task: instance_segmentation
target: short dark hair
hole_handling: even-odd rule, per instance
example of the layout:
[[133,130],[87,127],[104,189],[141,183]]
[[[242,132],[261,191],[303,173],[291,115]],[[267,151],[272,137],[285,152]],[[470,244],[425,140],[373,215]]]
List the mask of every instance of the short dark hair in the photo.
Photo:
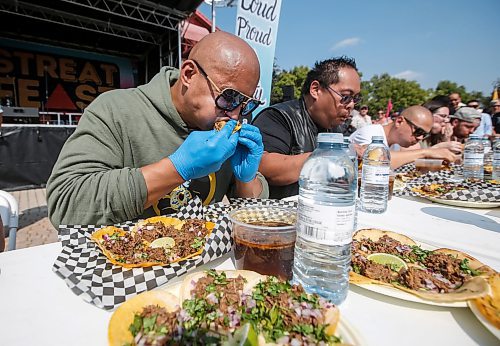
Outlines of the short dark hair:
[[314,67],[309,71],[304,82],[302,89],[302,96],[308,95],[310,87],[312,82],[316,80],[322,87],[327,88],[329,85],[339,83],[339,71],[341,68],[348,67],[353,69],[357,71],[356,63],[354,59],[344,56],[334,58],[316,62]]
[[474,102],[480,104],[479,100],[475,99],[471,99],[473,100],[469,100],[466,104],[468,104]]
[[430,100],[424,103],[422,106],[428,109],[433,113],[438,109],[444,107],[449,107],[449,100],[447,96],[439,95],[434,97]]

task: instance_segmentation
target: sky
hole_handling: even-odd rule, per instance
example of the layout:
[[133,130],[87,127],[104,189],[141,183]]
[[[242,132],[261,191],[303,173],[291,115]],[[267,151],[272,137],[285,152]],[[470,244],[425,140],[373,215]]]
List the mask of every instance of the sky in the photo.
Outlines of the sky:
[[[387,73],[392,76],[417,81],[423,89],[434,89],[440,80],[449,80],[465,87],[468,92],[481,91],[486,96],[491,94],[494,82],[500,78],[500,0],[477,0],[473,1],[457,0],[358,0],[354,1],[324,0],[282,0],[275,55],[278,66],[282,69],[288,70],[298,65],[313,66],[315,62],[336,56],[345,55],[355,58],[359,70],[363,75],[362,80],[369,80],[372,76]],[[216,8],[216,26],[222,30],[235,33],[236,7],[228,8]],[[199,9],[210,19],[211,7],[203,2]]]

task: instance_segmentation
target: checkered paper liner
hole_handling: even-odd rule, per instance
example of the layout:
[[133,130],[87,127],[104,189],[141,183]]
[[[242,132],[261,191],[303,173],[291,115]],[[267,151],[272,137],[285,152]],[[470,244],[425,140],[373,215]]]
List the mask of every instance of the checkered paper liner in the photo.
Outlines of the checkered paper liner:
[[[197,218],[215,222],[215,227],[209,238],[201,255],[190,259],[164,266],[156,266],[141,268],[126,268],[114,265],[108,261],[102,252],[90,238],[92,233],[102,227],[90,225],[61,225],[59,229],[59,238],[64,247],[53,265],[53,271],[62,278],[71,290],[85,301],[102,309],[111,310],[128,299],[144,291],[151,290],[164,284],[176,277],[182,276],[192,269],[214,260],[229,252],[232,246],[231,231],[231,223],[227,214],[235,208],[247,205],[261,206],[272,205],[287,208],[296,208],[296,203],[273,200],[243,199],[234,199],[230,206],[219,203],[203,207],[200,199],[194,199],[176,214],[171,216],[183,219]],[[128,231],[137,222],[129,221],[116,226]]]
[[394,191],[394,195],[399,196],[405,196],[428,197],[417,192],[412,191],[412,188],[417,186],[435,184],[453,184],[464,189],[462,189],[447,193],[438,197],[441,199],[461,201],[469,202],[490,203],[500,202],[500,184],[495,184],[489,181],[453,183],[450,179],[453,178],[453,174],[448,171],[442,171],[438,172],[430,172],[425,174],[406,183],[405,189]]

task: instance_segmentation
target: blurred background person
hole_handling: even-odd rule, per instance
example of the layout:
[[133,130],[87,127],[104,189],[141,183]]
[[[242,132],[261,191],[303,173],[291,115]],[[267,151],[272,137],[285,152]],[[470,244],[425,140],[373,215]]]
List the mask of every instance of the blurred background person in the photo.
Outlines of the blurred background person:
[[474,132],[473,134],[482,137],[489,138],[493,133],[492,120],[490,114],[480,108],[480,104],[479,101],[474,99],[467,102],[467,107],[470,107],[475,109],[478,110],[481,114],[480,124]]
[[359,112],[354,113],[352,119],[352,126],[356,128],[357,129],[359,129],[365,126],[370,125],[372,124],[372,120],[370,115],[368,114],[368,110],[369,110],[367,105],[362,105],[360,108]]
[[433,119],[433,124],[429,136],[423,139],[413,146],[406,148],[401,148],[401,150],[410,150],[433,147],[434,148],[444,148],[448,149],[456,154],[461,154],[463,147],[461,143],[456,141],[450,141],[450,135],[446,136],[445,133],[447,127],[450,127],[452,133],[452,129],[449,124],[450,120],[449,116],[448,97],[446,96],[437,96],[432,99],[424,103],[423,107],[427,108],[432,113]]
[[466,106],[462,101],[461,96],[458,92],[453,92],[455,93],[450,93],[448,97],[449,98],[449,102],[450,114],[454,114],[459,108]]
[[454,114],[450,115],[450,123],[453,129],[453,132],[451,136],[451,141],[457,141],[463,144],[467,138],[473,133],[479,125],[481,117],[481,113],[474,108],[466,107],[461,107]]
[[384,137],[384,143],[391,148],[391,168],[395,169],[407,163],[409,163],[421,158],[429,158],[442,159],[449,162],[455,162],[458,157],[447,148],[430,148],[400,151],[395,148],[407,148],[414,145],[419,141],[428,136],[433,125],[433,118],[431,112],[426,108],[418,105],[409,107],[396,116],[391,123],[386,125],[382,125],[378,124],[366,126],[358,130],[350,136],[350,141],[354,144],[359,157],[361,158],[366,148],[371,142],[373,136],[380,136]]
[[491,101],[490,108],[490,113],[492,118],[493,134],[496,135],[500,134],[500,100],[496,99]]

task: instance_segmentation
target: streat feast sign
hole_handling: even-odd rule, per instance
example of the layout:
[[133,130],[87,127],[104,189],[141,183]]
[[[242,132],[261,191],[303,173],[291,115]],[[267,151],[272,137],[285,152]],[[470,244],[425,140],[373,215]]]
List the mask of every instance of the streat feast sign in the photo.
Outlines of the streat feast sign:
[[270,98],[273,66],[278,26],[281,4],[281,0],[240,0],[239,3],[237,13],[235,34],[249,43],[256,52],[260,61],[261,71],[260,81],[254,96],[260,99],[266,103],[252,113],[255,115],[264,107],[268,106]]
[[80,112],[99,95],[109,90],[134,86],[131,62],[127,59],[25,42],[10,40],[4,40],[0,45],[0,100],[10,99],[13,105],[20,107],[32,107],[52,111]]

